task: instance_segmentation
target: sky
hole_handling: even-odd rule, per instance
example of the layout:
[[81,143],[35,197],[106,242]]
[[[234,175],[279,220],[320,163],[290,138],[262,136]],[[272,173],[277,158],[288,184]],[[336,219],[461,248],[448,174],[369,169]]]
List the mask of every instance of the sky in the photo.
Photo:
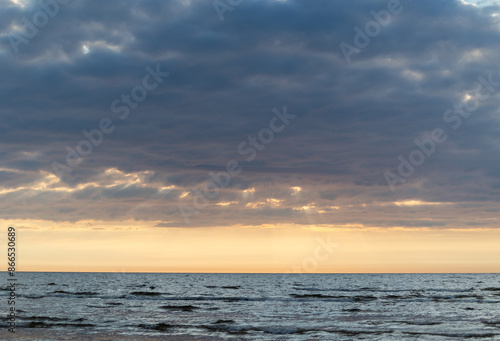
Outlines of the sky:
[[20,271],[301,272],[497,272],[500,268],[499,229],[500,157],[500,3],[496,1],[428,0],[311,1],[285,0],[146,1],[134,0],[95,2],[80,0],[0,0],[0,194],[1,226],[17,228]]

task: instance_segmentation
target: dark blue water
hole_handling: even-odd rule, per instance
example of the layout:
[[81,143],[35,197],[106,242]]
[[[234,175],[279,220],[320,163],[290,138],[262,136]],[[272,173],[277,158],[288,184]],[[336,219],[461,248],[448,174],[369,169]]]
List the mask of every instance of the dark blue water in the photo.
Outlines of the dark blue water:
[[[500,275],[496,274],[132,274],[90,273],[18,273],[17,308],[19,312],[17,334],[49,331],[68,336],[110,333],[139,339],[146,336],[187,335],[240,340],[351,340],[355,339],[376,340],[500,340]],[[7,291],[2,289],[4,306],[1,336],[6,335]]]

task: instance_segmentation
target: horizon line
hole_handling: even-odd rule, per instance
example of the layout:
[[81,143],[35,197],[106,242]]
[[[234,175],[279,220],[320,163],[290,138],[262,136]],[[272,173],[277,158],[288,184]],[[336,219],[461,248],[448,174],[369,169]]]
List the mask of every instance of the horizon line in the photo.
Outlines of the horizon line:
[[[125,271],[52,271],[40,271],[15,271],[15,273],[88,273],[125,274],[125,273],[130,274],[272,274],[295,275],[336,274],[342,275],[343,274],[500,274],[500,272],[310,272],[312,273],[304,272],[147,272]],[[0,271],[3,273],[9,273],[9,271]]]

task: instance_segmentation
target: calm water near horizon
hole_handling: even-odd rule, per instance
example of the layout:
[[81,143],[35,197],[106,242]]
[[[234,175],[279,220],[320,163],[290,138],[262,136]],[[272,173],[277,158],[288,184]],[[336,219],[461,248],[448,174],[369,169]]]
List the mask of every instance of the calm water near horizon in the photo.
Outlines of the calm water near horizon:
[[[147,336],[188,335],[237,340],[351,340],[355,339],[376,340],[500,340],[500,274],[239,274],[79,273],[36,273],[18,272],[17,335],[22,336],[24,332],[51,330],[69,336],[113,333],[140,339]],[[4,302],[1,338],[8,336],[6,318],[8,312],[7,297],[9,293],[5,284],[1,293]]]

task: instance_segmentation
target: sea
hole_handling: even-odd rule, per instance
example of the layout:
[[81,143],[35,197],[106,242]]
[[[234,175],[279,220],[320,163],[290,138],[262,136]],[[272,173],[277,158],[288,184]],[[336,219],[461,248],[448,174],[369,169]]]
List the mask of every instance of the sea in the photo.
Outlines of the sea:
[[67,340],[140,340],[144,339],[173,340],[430,340],[500,340],[500,274],[222,274],[166,273],[62,273],[18,272],[16,276],[16,334],[8,332],[8,274],[4,272],[0,303],[2,317],[0,339]]

